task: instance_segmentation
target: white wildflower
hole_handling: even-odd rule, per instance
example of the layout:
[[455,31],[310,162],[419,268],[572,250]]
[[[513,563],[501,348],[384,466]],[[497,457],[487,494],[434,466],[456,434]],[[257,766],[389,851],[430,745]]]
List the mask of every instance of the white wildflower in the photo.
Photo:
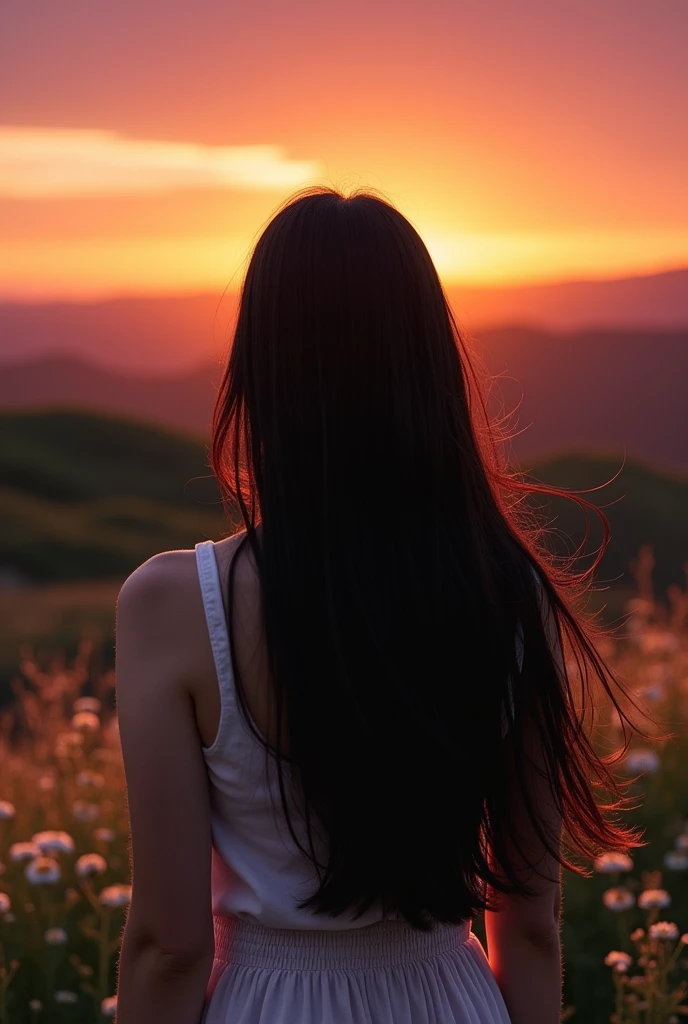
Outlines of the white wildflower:
[[632,892],[628,889],[624,887],[614,887],[605,891],[602,898],[606,908],[618,912],[624,911],[635,905],[635,898]]
[[664,857],[664,864],[669,870],[680,871],[688,870],[688,853],[683,852],[680,850],[674,850],[666,853]]
[[4,800],[0,800],[0,820],[6,820],[14,818],[16,812],[16,808],[11,802]]
[[663,941],[673,941],[679,938],[679,931],[677,925],[671,922],[661,921],[650,926],[649,931],[650,938]]
[[8,894],[0,891],[0,915],[4,915],[9,913],[11,909],[11,900]]
[[624,764],[627,771],[630,775],[652,774],[658,770],[660,763],[659,758],[655,750],[648,748],[637,748],[628,752]]
[[101,710],[102,705],[100,700],[91,696],[83,696],[78,698],[74,702],[73,709],[74,713],[85,712],[90,712],[97,715]]
[[83,822],[91,822],[97,819],[100,813],[100,808],[98,804],[79,799],[72,803],[72,813],[77,820]]
[[605,965],[609,966],[621,973],[626,973],[632,962],[632,958],[628,953],[619,951],[612,951],[606,955],[604,961]]
[[86,878],[92,875],[99,875],[104,873],[107,869],[107,863],[103,857],[96,853],[91,853],[80,856],[76,862],[75,867],[76,874],[80,878]]
[[99,898],[101,904],[111,907],[122,907],[128,905],[131,901],[131,886],[120,884],[105,887],[100,893]]
[[610,852],[602,854],[595,859],[594,866],[596,872],[603,873],[614,873],[631,871],[633,868],[633,861],[627,854],[616,852]]
[[102,1000],[101,1005],[101,1012],[104,1017],[112,1017],[116,1013],[117,1007],[117,996],[111,996]]
[[115,834],[112,829],[105,827],[98,827],[93,834],[95,839],[99,841],[108,843],[114,840]]
[[49,792],[55,789],[55,780],[53,776],[47,774],[40,777],[37,784],[40,790],[44,792]]
[[47,944],[55,946],[64,945],[68,940],[67,932],[62,927],[54,927],[46,930],[44,937]]
[[41,856],[29,862],[25,870],[25,876],[31,884],[53,884],[58,882],[61,877],[61,871],[59,863],[55,860],[51,858]]
[[32,842],[37,844],[43,854],[66,853],[73,853],[75,849],[75,844],[73,839],[67,832],[63,831],[47,830],[35,834],[32,838]]
[[78,1003],[78,994],[72,991],[66,990],[59,990],[54,993],[54,998],[57,1003],[70,1005]]
[[641,910],[659,909],[663,909],[669,906],[671,902],[671,898],[668,892],[662,889],[649,889],[642,892],[638,898],[638,905]]
[[102,773],[96,772],[89,770],[85,770],[78,773],[76,777],[76,784],[82,787],[102,788],[104,784],[105,779]]
[[101,723],[99,716],[91,711],[83,711],[75,713],[71,721],[71,725],[72,729],[85,732],[95,732],[100,729]]
[[41,855],[41,849],[35,842],[18,842],[11,845],[9,849],[10,858],[14,861],[32,860]]

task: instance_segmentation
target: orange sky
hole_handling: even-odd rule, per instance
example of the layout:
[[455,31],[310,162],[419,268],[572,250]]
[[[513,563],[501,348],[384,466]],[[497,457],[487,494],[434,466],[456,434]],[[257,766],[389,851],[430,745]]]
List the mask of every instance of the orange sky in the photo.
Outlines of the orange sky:
[[447,283],[491,284],[619,276],[688,265],[688,135],[684,123],[688,94],[685,60],[688,8],[684,0],[579,0],[575,5],[497,0],[348,1],[254,0],[244,5],[123,0],[112,6],[80,0],[36,1],[6,8],[0,38],[0,298],[84,298],[136,292],[219,290],[237,280],[252,240],[275,208],[296,186],[322,180],[343,187],[368,184],[382,190],[417,225]]

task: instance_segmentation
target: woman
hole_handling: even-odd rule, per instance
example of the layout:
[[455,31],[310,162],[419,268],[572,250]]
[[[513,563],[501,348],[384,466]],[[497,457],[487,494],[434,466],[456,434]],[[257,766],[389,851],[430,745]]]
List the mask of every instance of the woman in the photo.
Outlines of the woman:
[[[570,855],[629,848],[637,840],[597,806],[593,780],[620,799],[608,769],[588,743],[563,658],[578,662],[583,698],[593,677],[614,701],[613,681],[564,592],[587,580],[551,563],[519,502],[530,487],[508,473],[434,266],[417,232],[390,204],[371,193],[310,189],[285,204],[260,236],[247,271],[229,361],[218,396],[213,427],[213,465],[230,517],[239,512],[244,528],[226,539],[154,556],[129,577],[118,596],[117,693],[132,829],[133,899],[122,943],[118,1013],[123,1024],[486,1024],[556,1024],[560,1013],[560,867]],[[485,911],[489,960],[470,928],[473,916]]]

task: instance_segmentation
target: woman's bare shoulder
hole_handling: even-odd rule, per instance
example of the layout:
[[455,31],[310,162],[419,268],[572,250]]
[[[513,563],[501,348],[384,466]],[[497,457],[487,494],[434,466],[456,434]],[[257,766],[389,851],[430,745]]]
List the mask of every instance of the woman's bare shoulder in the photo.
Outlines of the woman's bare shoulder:
[[[197,588],[197,566],[195,549],[175,549],[157,553],[138,566],[126,579],[120,591],[120,595],[125,592],[129,596],[137,593],[148,597],[165,595],[167,600],[182,596],[186,584]],[[222,568],[229,561],[232,553],[245,535],[245,530],[222,539],[214,544],[216,558],[222,575]]]
[[[197,652],[207,647],[207,628],[197,566],[195,549],[178,549],[160,552],[139,565],[124,581],[117,598],[117,613],[119,621],[125,614],[127,621],[137,623],[137,633],[151,642],[158,640],[183,663],[188,653],[191,666],[200,667]],[[225,575],[225,569],[232,552],[239,542],[237,534],[214,543],[221,580]]]

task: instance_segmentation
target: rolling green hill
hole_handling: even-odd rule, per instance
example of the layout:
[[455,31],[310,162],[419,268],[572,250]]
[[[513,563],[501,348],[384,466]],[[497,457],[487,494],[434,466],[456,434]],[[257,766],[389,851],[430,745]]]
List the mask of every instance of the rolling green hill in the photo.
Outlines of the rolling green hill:
[[[205,537],[219,538],[226,530],[216,484],[209,471],[206,445],[195,437],[137,421],[76,411],[3,413],[0,418],[0,569],[35,582],[122,579],[151,554],[170,548],[190,547]],[[598,575],[605,582],[633,586],[629,566],[641,544],[654,544],[657,563],[656,578],[659,590],[684,581],[683,566],[688,560],[688,476],[671,474],[633,460],[624,465],[621,455],[560,453],[524,467],[536,479],[569,489],[594,489],[617,477],[586,497],[604,508],[612,526],[612,540]],[[555,500],[551,505],[543,501],[543,510],[551,520],[551,538],[558,550],[572,549],[563,538],[583,539],[586,519],[573,502]],[[596,517],[592,517],[588,551],[599,545],[601,536]]]
[[[598,582],[633,587],[635,583],[630,567],[641,544],[652,544],[655,556],[654,582],[659,595],[671,584],[686,585],[685,567],[688,563],[688,474],[671,473],[637,460],[624,461],[622,455],[573,452],[562,452],[525,467],[533,478],[561,488],[582,492],[581,496],[604,511],[611,527],[611,539],[597,574]],[[575,545],[585,539],[586,515],[573,501],[556,499],[548,501],[538,499],[550,523],[551,537],[556,551],[572,553]],[[584,550],[594,552],[601,542],[603,535],[598,516],[591,511],[589,520],[590,532]]]
[[210,477],[205,445],[193,435],[151,425],[143,421],[81,411],[80,410],[0,412],[0,478],[3,486],[46,500],[71,503],[121,495],[156,501],[175,506],[185,505],[189,500],[206,501],[217,498],[217,489]]
[[123,578],[142,561],[161,550],[190,547],[199,539],[221,537],[224,522],[216,484],[209,472],[205,445],[194,437],[133,421],[78,412],[56,412],[0,414],[0,567],[37,582]]

